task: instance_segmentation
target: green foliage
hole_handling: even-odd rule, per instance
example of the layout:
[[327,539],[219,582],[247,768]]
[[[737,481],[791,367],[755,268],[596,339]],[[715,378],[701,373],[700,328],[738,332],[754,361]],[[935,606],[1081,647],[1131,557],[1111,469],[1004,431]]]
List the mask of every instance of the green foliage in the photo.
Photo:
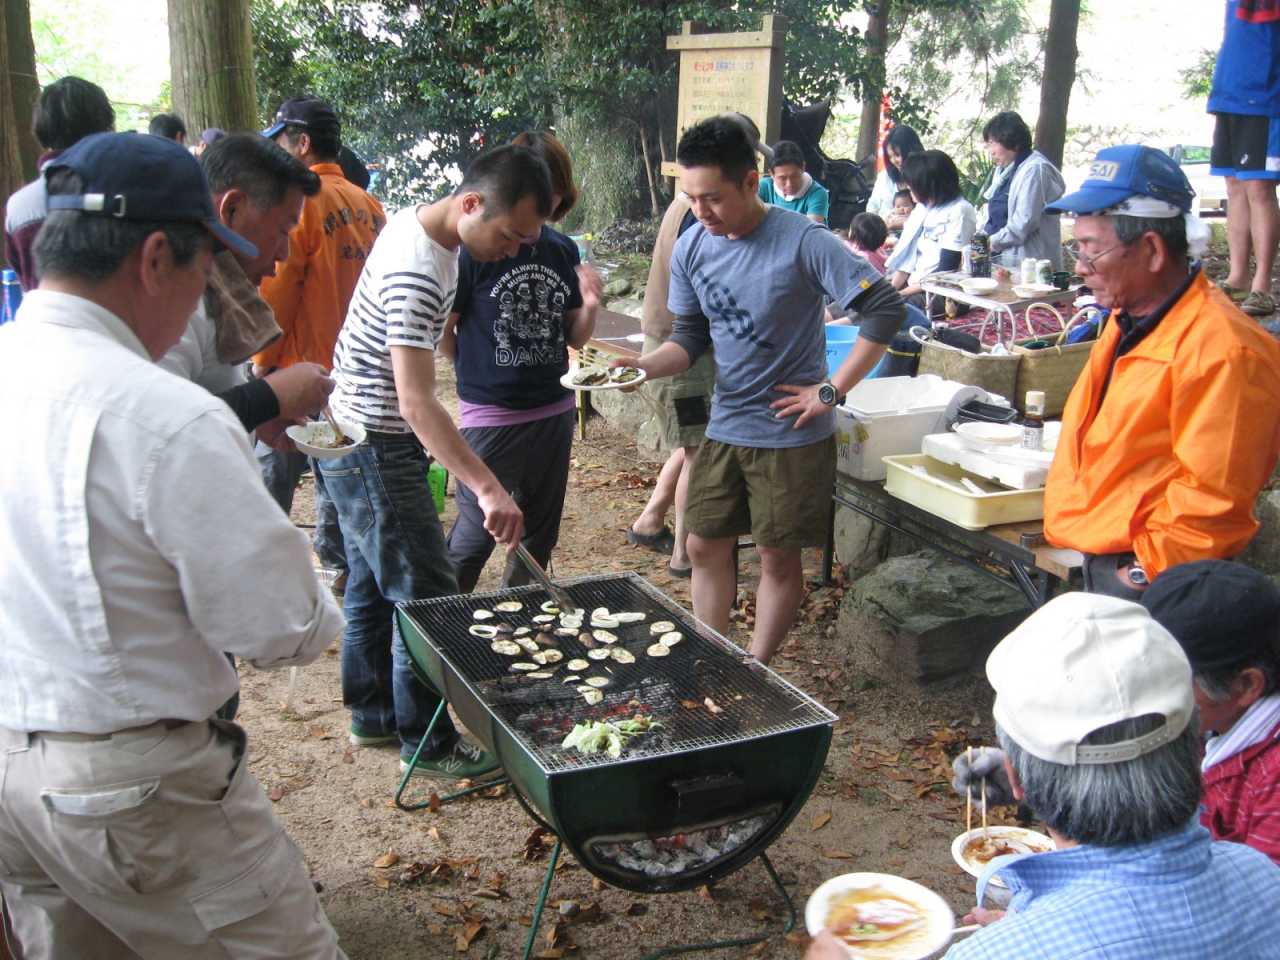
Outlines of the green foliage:
[[1212,49],[1202,49],[1195,64],[1179,73],[1184,97],[1188,99],[1207,98],[1211,89],[1213,76],[1216,65],[1217,51]]

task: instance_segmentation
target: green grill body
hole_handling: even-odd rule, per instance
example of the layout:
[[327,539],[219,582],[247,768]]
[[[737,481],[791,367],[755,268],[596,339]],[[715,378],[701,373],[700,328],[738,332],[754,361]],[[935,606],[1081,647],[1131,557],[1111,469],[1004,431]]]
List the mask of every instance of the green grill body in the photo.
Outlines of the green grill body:
[[[506,600],[522,601],[520,613],[498,613],[489,623],[527,624],[547,595],[536,586],[399,604],[396,623],[418,675],[445,698],[468,730],[499,759],[515,790],[590,872],[613,885],[639,892],[671,892],[694,888],[737,870],[765,850],[788,826],[811,792],[827,755],[835,715],[698,621],[635,574],[611,574],[560,583],[580,608],[644,612],[646,620],[610,629],[636,658],[634,665],[595,660],[592,668],[612,681],[599,705],[589,706],[572,684],[562,683],[568,660],[586,654],[575,638],[556,638],[565,657],[550,680],[530,680],[508,671],[513,658],[491,651],[490,640],[471,635],[472,613]],[[686,835],[733,825],[746,839],[718,856],[671,874],[628,868],[606,854],[617,845],[649,840],[679,846]],[[574,723],[632,716],[643,711],[662,727],[632,739],[618,759],[563,750],[559,745]],[[671,620],[685,637],[666,658],[649,658],[650,623]],[[708,710],[707,697],[723,712]]]

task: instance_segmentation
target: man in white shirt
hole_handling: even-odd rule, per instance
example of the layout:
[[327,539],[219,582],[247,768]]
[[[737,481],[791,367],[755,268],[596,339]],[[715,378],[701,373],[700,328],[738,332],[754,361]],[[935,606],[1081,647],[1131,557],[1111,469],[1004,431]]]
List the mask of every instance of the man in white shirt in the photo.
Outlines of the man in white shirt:
[[243,428],[221,400],[153,365],[178,340],[212,270],[212,235],[250,257],[255,249],[216,219],[199,164],[182,148],[161,138],[107,133],[86,138],[46,167],[50,213],[35,246],[42,281],[0,336],[0,403],[7,412],[9,454],[0,459],[0,554],[6,593],[0,616],[0,883],[11,922],[11,943],[21,958],[342,958],[296,848],[246,765],[244,731],[209,717],[239,686],[223,650],[267,667],[312,662],[342,628],[343,617],[311,571],[306,542],[265,493]]

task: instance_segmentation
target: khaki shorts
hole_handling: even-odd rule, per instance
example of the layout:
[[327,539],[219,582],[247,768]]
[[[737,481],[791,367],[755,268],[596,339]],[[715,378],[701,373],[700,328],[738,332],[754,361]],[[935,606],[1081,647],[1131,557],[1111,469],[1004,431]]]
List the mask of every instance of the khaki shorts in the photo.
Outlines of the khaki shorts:
[[[662,441],[668,452],[680,447],[698,447],[704,441],[715,377],[715,366],[712,350],[708,349],[687,371],[671,377],[659,379],[647,384],[644,388],[665,410],[662,426]],[[664,342],[646,336],[641,354],[650,353]]]
[[689,532],[708,538],[738,537],[750,532],[758,546],[796,548],[824,545],[827,537],[836,464],[836,441],[834,436],[807,446],[780,449],[743,447],[708,439],[700,448],[691,468],[685,523]]

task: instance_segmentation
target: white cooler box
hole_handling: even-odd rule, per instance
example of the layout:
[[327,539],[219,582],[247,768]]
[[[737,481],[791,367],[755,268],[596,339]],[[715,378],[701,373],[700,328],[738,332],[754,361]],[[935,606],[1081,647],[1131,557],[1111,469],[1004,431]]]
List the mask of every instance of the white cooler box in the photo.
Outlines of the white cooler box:
[[974,399],[984,402],[1006,402],[978,387],[944,379],[935,375],[862,380],[851,390],[843,404],[837,408],[838,471],[860,480],[885,480],[888,471],[882,457],[905,454],[919,454],[924,437],[945,429],[946,422],[960,405]]

